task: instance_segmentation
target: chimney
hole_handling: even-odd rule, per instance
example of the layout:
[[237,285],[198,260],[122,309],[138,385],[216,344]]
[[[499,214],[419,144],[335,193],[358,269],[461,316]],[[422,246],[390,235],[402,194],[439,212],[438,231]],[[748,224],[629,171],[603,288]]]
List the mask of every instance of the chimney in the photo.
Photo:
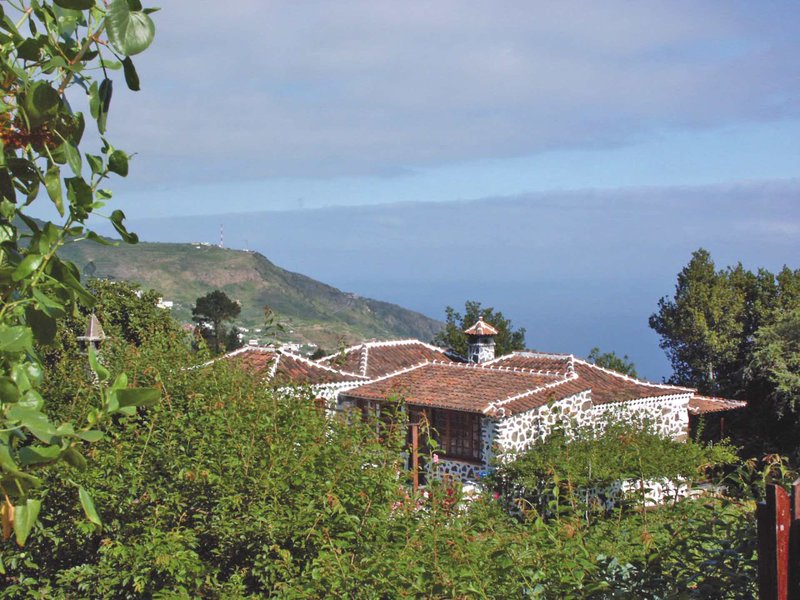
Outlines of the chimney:
[[468,337],[468,347],[467,358],[469,363],[484,363],[495,359],[495,342],[494,337],[499,333],[496,329],[479,318],[475,324],[464,332]]

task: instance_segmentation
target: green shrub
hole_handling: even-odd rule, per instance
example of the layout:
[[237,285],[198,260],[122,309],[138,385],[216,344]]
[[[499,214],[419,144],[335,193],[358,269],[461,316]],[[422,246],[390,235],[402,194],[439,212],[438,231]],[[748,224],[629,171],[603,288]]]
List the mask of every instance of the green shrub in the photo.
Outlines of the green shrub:
[[509,463],[500,462],[489,482],[512,500],[517,495],[539,511],[552,512],[554,502],[571,510],[591,499],[597,499],[597,494],[620,482],[636,481],[646,488],[649,482],[670,481],[691,484],[699,480],[707,480],[722,467],[737,461],[735,450],[726,444],[705,445],[691,441],[682,442],[661,436],[644,423],[628,423],[612,419],[602,427],[602,434],[591,426],[556,429],[550,436],[536,443]]

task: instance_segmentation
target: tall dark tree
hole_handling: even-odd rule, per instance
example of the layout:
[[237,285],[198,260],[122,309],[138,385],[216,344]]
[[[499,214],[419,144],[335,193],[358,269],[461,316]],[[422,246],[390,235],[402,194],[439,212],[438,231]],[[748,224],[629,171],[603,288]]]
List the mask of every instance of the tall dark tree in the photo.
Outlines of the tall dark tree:
[[741,426],[741,442],[752,449],[789,451],[797,446],[795,436],[800,433],[800,412],[790,397],[794,389],[793,382],[799,378],[797,357],[792,355],[796,346],[795,311],[800,310],[800,271],[785,267],[776,275],[765,269],[752,272],[740,265],[717,270],[708,252],[702,249],[694,252],[688,265],[679,273],[674,297],[661,298],[658,311],[650,317],[650,325],[661,337],[660,344],[670,359],[673,369],[672,383],[694,387],[704,393],[748,400],[748,411],[733,417]]
[[588,361],[598,366],[608,369],[636,378],[638,376],[635,364],[631,361],[627,355],[620,357],[614,352],[602,352],[598,346],[591,349],[587,359]]
[[197,298],[195,306],[192,310],[193,320],[199,324],[204,337],[209,333],[208,339],[210,338],[214,351],[218,354],[225,339],[225,323],[237,317],[241,311],[241,306],[219,289]]
[[525,350],[525,328],[513,329],[511,321],[504,317],[503,313],[491,307],[482,308],[481,303],[476,301],[466,301],[465,306],[465,313],[460,313],[450,306],[445,308],[446,318],[445,327],[435,336],[433,342],[438,345],[448,347],[462,356],[467,356],[467,337],[464,330],[470,327],[480,318],[498,330],[498,334],[495,339],[495,351],[498,356],[517,350]]
[[753,351],[745,371],[746,379],[765,391],[765,399],[772,403],[774,412],[780,417],[798,416],[800,412],[800,307],[790,311],[781,313],[774,323],[760,328],[755,335]]

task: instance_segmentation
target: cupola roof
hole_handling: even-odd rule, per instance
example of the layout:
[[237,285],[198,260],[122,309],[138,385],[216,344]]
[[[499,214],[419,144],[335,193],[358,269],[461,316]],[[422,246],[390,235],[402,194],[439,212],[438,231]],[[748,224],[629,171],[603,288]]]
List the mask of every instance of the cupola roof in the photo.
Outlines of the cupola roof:
[[468,335],[478,335],[482,336],[493,335],[497,335],[499,331],[489,324],[485,322],[482,318],[479,318],[477,322],[471,327],[465,330],[464,333]]

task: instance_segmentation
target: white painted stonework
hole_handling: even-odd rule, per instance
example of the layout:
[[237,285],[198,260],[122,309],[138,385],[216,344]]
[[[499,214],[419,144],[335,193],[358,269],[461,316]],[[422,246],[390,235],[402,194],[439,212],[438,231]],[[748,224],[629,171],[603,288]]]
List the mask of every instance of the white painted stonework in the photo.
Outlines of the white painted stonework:
[[466,481],[474,481],[491,466],[492,458],[496,455],[502,460],[510,460],[536,443],[545,439],[555,428],[592,427],[599,433],[610,420],[636,423],[646,422],[663,436],[680,440],[685,439],[688,428],[688,417],[687,406],[690,395],[686,393],[596,406],[592,402],[590,389],[578,394],[525,412],[502,418],[483,417],[482,422],[482,461],[478,464],[441,458],[435,469],[429,469],[429,475],[439,479],[446,475]]
[[468,349],[468,358],[470,363],[476,363],[481,364],[489,362],[495,359],[495,345],[493,341],[491,342],[474,342],[469,344]]

